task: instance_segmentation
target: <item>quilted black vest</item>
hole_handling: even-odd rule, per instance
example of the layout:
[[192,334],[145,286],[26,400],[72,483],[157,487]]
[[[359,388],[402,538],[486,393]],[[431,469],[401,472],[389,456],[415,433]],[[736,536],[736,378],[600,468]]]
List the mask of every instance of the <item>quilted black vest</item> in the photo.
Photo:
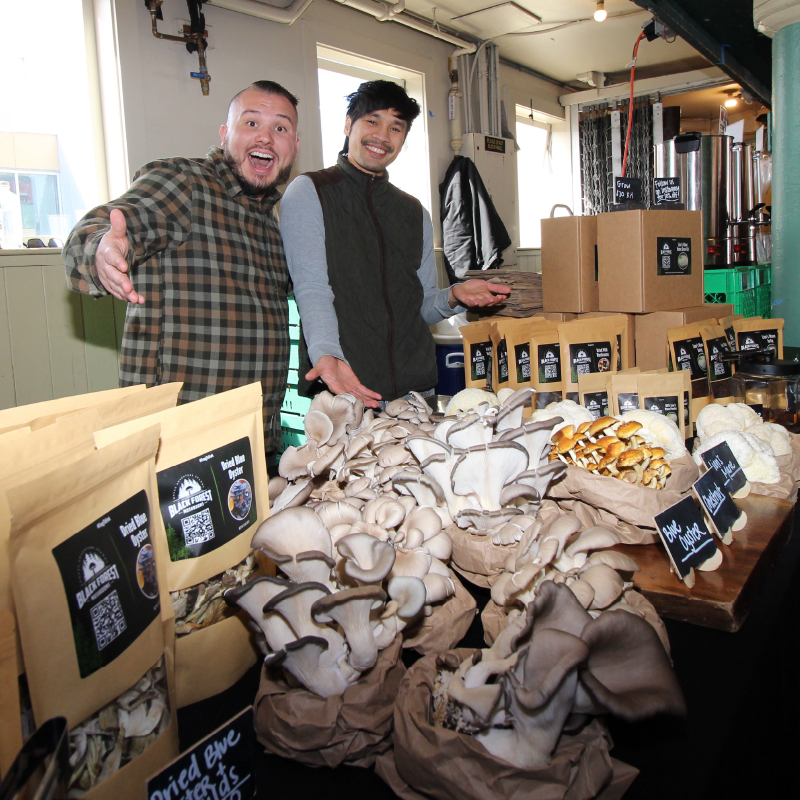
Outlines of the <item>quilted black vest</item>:
[[[421,314],[423,291],[417,272],[421,262],[423,238],[423,214],[420,202],[389,183],[387,174],[374,176],[357,169],[341,154],[337,166],[306,174],[315,185],[323,212],[329,283],[333,291],[341,346],[345,357],[363,385],[390,401],[413,390],[426,391],[437,384],[437,370],[433,337]],[[300,371],[301,391],[306,387],[302,377],[311,366],[301,335]]]

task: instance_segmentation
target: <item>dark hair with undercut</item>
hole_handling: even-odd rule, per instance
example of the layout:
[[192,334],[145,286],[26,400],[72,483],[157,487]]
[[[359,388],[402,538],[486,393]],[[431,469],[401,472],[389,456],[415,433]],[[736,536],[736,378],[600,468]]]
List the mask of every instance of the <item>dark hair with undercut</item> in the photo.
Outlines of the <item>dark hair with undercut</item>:
[[282,96],[290,102],[296,110],[299,101],[295,96],[284,87],[276,82],[268,80],[259,80],[254,82],[234,96],[229,103],[228,114],[229,119],[231,111],[234,104],[245,91],[252,90],[260,91],[269,94]]
[[381,80],[364,82],[359,86],[358,90],[347,96],[348,106],[347,115],[353,123],[362,117],[379,110],[393,109],[398,113],[398,117],[407,123],[406,135],[410,130],[413,121],[420,113],[421,109],[416,100],[409,96],[403,88],[393,81]]

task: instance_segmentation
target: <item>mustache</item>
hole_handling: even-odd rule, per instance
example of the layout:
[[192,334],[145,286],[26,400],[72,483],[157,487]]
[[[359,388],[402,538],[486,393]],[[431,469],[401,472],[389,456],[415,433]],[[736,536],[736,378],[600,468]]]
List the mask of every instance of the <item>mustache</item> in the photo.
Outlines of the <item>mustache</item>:
[[361,140],[362,146],[366,146],[371,145],[380,148],[384,150],[389,154],[393,154],[395,152],[395,148],[392,147],[388,144],[365,138]]

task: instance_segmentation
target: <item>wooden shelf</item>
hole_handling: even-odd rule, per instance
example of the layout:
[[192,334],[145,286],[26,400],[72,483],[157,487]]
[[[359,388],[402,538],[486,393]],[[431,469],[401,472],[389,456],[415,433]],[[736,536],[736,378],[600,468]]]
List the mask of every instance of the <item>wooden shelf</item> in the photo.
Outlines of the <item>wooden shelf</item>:
[[744,529],[734,534],[734,542],[727,547],[717,540],[718,547],[723,551],[723,564],[714,572],[695,571],[695,585],[690,591],[670,570],[668,557],[661,543],[643,546],[620,545],[616,548],[632,557],[640,565],[640,572],[634,574],[634,584],[653,604],[661,616],[706,627],[735,632],[741,627],[782,549],[791,535],[795,505],[785,500],[764,496],[753,495],[735,502],[747,514],[748,522]]

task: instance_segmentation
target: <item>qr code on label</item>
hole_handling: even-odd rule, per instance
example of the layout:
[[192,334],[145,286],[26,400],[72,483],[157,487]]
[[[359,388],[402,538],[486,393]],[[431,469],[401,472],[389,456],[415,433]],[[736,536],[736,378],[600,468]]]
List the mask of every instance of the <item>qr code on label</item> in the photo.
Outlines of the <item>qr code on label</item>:
[[98,650],[102,650],[117,638],[126,628],[126,624],[121,604],[116,590],[113,591],[91,608],[91,617]]
[[550,365],[545,365],[545,378],[552,379],[557,378],[557,366],[549,364]]
[[671,257],[668,255],[664,255],[666,256],[662,256],[662,268],[665,269],[669,269],[671,265]]
[[181,523],[186,546],[204,543],[214,538],[214,528],[209,509],[205,509],[197,513],[184,518]]

